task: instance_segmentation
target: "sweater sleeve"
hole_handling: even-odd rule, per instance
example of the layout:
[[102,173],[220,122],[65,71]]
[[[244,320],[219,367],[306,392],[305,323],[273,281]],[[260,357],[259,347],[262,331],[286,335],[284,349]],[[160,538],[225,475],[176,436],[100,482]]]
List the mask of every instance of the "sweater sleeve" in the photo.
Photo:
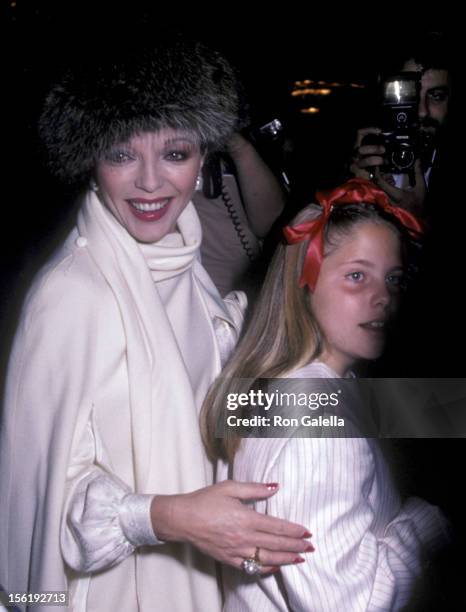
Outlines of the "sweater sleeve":
[[120,562],[133,553],[138,546],[159,544],[163,543],[154,534],[151,523],[150,510],[153,495],[133,494],[128,486],[118,478],[95,464],[95,445],[91,422],[89,422],[80,440],[74,444],[71,462],[68,469],[68,490],[61,532],[61,545],[63,557],[68,565],[75,570],[85,572],[93,572],[107,568]]
[[307,556],[304,564],[283,567],[281,573],[291,609],[296,610],[316,609],[322,612],[342,609],[354,611],[400,610],[408,602],[416,580],[422,572],[424,557],[441,545],[447,538],[445,521],[438,509],[417,498],[410,498],[402,505],[397,502],[395,510],[382,527],[377,513],[386,511],[381,504],[389,501],[375,498],[384,495],[387,491],[374,491],[373,484],[376,476],[373,455],[367,440],[361,438],[321,439],[304,439],[294,438],[287,443],[269,476],[275,481],[285,483],[280,492],[269,500],[268,507],[270,514],[312,526],[315,552]]

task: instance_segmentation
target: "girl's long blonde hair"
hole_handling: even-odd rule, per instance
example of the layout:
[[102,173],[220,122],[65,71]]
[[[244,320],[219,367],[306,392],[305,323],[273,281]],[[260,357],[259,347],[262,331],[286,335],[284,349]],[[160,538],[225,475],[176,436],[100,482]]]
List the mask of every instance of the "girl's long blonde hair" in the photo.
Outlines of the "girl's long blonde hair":
[[[251,386],[256,379],[279,377],[306,364],[317,357],[321,350],[321,335],[318,325],[311,313],[308,289],[299,287],[299,280],[309,240],[296,245],[279,244],[270,264],[262,289],[246,332],[237,347],[221,375],[212,386],[204,402],[201,414],[201,431],[204,444],[211,459],[221,458],[232,460],[239,445],[240,438],[230,434],[229,429],[223,429],[223,418],[227,394],[235,391],[241,384],[239,380],[247,378]],[[320,214],[321,209],[315,205],[309,205],[298,214],[292,223],[300,223],[311,220]],[[226,437],[218,438],[219,426]]]

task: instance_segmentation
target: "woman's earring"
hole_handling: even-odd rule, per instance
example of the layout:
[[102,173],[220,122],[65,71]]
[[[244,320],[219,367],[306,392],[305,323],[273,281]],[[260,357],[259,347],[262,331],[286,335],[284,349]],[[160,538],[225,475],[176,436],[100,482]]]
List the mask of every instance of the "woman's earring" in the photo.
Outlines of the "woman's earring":
[[98,192],[99,188],[95,180],[93,179],[91,179],[90,184],[90,189],[95,192]]
[[201,191],[203,186],[203,181],[201,173],[200,172],[196,180],[195,189],[197,191]]

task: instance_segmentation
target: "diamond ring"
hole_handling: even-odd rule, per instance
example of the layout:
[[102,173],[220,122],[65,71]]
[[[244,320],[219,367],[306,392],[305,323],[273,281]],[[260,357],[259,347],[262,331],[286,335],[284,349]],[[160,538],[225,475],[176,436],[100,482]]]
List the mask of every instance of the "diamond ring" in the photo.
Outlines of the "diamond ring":
[[253,557],[245,558],[241,564],[241,568],[249,575],[255,575],[259,573],[262,567],[262,565],[259,559],[259,548],[257,548]]

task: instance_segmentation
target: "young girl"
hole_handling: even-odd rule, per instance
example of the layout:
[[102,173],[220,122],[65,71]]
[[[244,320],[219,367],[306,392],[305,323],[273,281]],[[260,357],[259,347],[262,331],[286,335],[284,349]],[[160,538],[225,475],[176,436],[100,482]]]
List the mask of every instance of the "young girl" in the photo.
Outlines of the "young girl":
[[331,438],[250,438],[241,440],[228,431],[225,438],[215,438],[215,431],[225,406],[224,399],[238,379],[285,378],[307,379],[349,377],[358,361],[375,359],[382,353],[386,325],[396,310],[405,268],[404,260],[410,236],[422,230],[416,219],[405,211],[392,207],[384,193],[365,179],[354,179],[332,192],[318,195],[321,206],[309,205],[284,232],[288,243],[278,247],[250,324],[235,354],[205,400],[202,418],[204,440],[211,457],[229,460],[234,480],[263,480],[280,483],[279,493],[268,501],[256,503],[254,509],[313,526],[315,552],[303,562],[257,577],[271,570],[268,550],[251,547],[250,558],[236,560],[245,573],[227,569],[224,574],[226,611],[313,610],[395,610],[407,604],[421,568],[424,553],[438,545],[444,536],[444,522],[438,510],[417,497],[402,502],[393,485],[381,453],[374,441],[363,437]]

